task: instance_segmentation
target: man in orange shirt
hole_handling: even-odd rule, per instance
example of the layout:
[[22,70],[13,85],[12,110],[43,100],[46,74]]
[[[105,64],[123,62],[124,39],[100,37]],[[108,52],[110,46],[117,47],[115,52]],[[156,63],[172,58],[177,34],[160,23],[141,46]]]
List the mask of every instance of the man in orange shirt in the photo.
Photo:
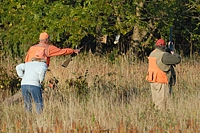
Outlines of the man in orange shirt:
[[67,48],[61,49],[53,45],[49,45],[49,35],[45,32],[44,32],[40,34],[39,39],[39,43],[30,47],[30,49],[29,49],[27,54],[25,58],[25,62],[29,62],[32,61],[36,54],[38,53],[42,54],[40,53],[44,52],[45,56],[46,63],[49,67],[50,61],[50,57],[64,55],[69,55],[74,53],[77,54],[81,51],[79,49],[75,49]]

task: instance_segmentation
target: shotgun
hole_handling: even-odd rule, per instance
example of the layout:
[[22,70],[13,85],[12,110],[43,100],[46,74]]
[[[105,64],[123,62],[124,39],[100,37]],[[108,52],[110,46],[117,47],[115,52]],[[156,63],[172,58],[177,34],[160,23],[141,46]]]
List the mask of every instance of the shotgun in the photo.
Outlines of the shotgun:
[[[174,69],[175,66],[176,68],[176,65],[171,65],[170,67],[171,75],[169,79],[170,80],[169,83],[169,94],[172,94],[172,85],[173,87],[176,83],[176,73]],[[174,46],[172,45],[174,45],[172,41],[172,26],[170,26],[170,34],[169,38],[168,49],[170,50],[170,54],[172,50],[174,53]]]
[[[69,64],[70,62],[71,60],[72,62],[72,58],[78,54],[74,53],[72,54],[71,54],[69,58],[65,61],[64,62],[62,65],[62,67],[66,68]],[[92,40],[91,38],[87,43],[85,43],[80,49],[79,47],[79,51]]]
[[72,54],[71,54],[69,58],[65,61],[64,62],[62,65],[62,67],[66,68],[69,64],[70,62],[71,60],[72,62],[72,58],[78,54],[74,53]]

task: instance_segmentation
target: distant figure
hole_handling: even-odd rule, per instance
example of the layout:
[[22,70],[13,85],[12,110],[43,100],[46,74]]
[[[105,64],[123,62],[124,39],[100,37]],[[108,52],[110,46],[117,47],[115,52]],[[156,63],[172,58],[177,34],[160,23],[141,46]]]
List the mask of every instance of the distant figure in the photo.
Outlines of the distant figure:
[[38,52],[44,51],[45,53],[45,57],[46,63],[49,67],[50,61],[50,57],[63,55],[67,55],[75,53],[77,54],[81,51],[78,49],[74,49],[76,50],[69,48],[67,48],[61,49],[53,45],[49,45],[49,39],[50,41],[49,35],[45,32],[44,32],[40,34],[39,39],[39,43],[30,47],[30,49],[29,49],[27,54],[25,58],[25,62],[29,62],[32,61],[34,55]]
[[150,54],[148,58],[149,62],[148,70],[147,81],[150,82],[151,90],[152,94],[152,98],[155,105],[155,108],[159,110],[163,110],[167,109],[168,99],[168,97],[170,93],[170,89],[175,83],[176,77],[175,71],[173,65],[179,64],[181,62],[181,58],[180,55],[176,54],[172,51],[168,52],[165,51],[166,47],[165,42],[163,39],[160,39],[156,41],[155,51],[154,49]]
[[38,114],[42,113],[44,105],[43,104],[42,92],[41,85],[45,77],[45,74],[47,70],[47,66],[44,53],[43,52],[37,53],[36,53],[35,57],[34,55],[32,61],[24,63],[22,63],[16,66],[17,75],[21,78],[22,78],[21,85],[21,90],[24,101],[25,108],[28,112],[32,112],[32,99],[33,99],[36,105],[36,111]]

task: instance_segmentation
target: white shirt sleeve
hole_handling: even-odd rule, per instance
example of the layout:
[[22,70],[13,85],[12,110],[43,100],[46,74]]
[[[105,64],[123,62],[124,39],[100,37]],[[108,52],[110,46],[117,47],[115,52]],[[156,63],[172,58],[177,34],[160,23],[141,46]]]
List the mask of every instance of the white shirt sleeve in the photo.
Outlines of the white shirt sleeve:
[[16,69],[17,75],[21,78],[23,78],[25,69],[25,65],[26,64],[22,63],[18,65],[17,64]]

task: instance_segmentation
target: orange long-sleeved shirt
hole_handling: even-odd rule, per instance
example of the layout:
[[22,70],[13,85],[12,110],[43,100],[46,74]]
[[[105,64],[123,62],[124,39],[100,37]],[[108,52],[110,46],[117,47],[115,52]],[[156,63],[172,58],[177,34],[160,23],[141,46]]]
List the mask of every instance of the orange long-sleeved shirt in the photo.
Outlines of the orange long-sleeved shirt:
[[67,48],[61,49],[53,45],[49,45],[49,55],[47,56],[51,57],[54,56],[67,55],[74,53],[74,50],[70,48]]
[[36,53],[32,51],[32,48],[35,47],[44,47],[45,49],[45,53],[47,56],[46,63],[49,67],[50,61],[50,57],[56,56],[67,55],[72,54],[74,53],[74,49],[68,48],[61,49],[53,45],[51,45],[44,43],[41,43],[37,44],[33,46],[29,47],[31,48],[29,49],[27,54],[25,58],[25,62],[33,61],[31,60],[34,58],[35,54]]

